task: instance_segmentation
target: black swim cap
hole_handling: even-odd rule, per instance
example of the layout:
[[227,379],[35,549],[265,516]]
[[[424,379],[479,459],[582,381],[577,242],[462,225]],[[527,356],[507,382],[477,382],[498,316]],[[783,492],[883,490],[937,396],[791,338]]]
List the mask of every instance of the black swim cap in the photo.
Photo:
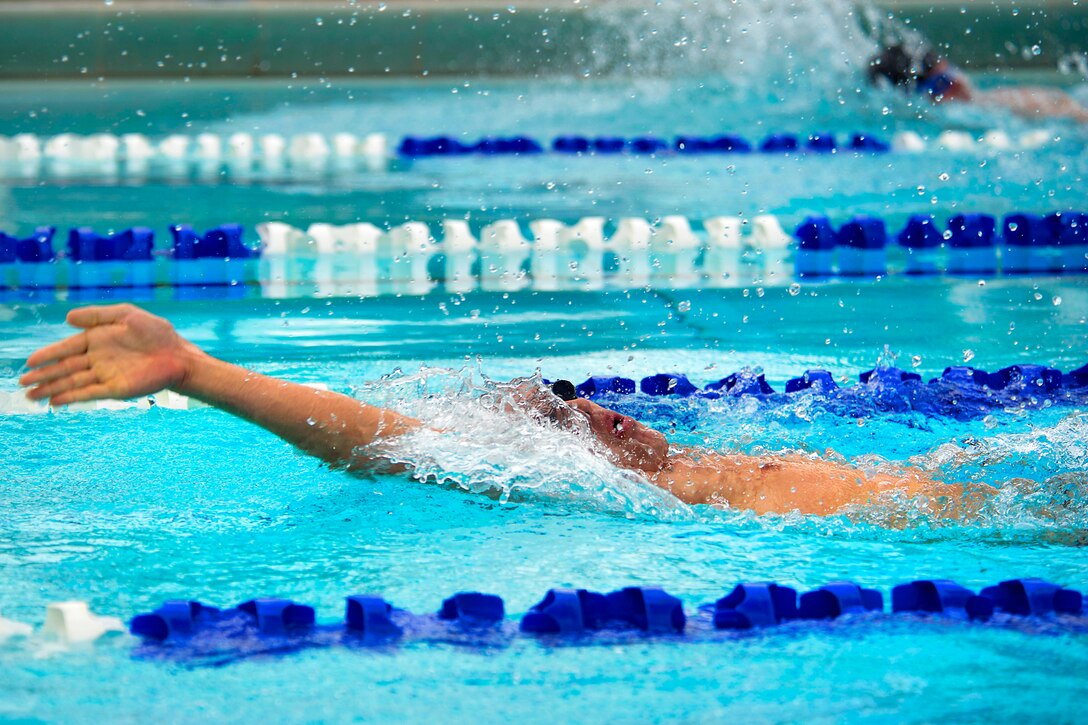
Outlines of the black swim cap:
[[575,387],[569,380],[559,380],[552,384],[551,389],[554,394],[564,401],[568,401],[576,399],[577,395]]
[[868,76],[871,82],[875,82],[882,77],[897,86],[911,85],[916,79],[917,73],[913,55],[906,50],[902,44],[896,44],[885,48],[882,52],[870,59]]

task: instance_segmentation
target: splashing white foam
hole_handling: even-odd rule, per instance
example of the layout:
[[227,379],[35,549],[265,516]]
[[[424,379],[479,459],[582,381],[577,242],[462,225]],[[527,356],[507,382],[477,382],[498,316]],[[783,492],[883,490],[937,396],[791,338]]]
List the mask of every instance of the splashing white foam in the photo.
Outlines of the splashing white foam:
[[[538,394],[548,396],[538,377],[499,383],[470,370],[424,369],[414,374],[396,373],[357,391],[370,402],[392,407],[426,421],[428,427],[411,434],[382,442],[377,453],[390,460],[408,465],[417,479],[496,497],[501,501],[525,500],[567,503],[631,517],[646,516],[664,520],[693,519],[718,522],[741,528],[822,527],[832,531],[859,525],[907,531],[912,536],[969,529],[983,536],[1049,536],[1056,542],[1079,543],[1088,529],[1088,414],[1073,414],[1050,426],[941,446],[908,462],[945,482],[972,481],[995,485],[996,489],[974,483],[966,497],[959,497],[950,486],[948,500],[888,492],[872,505],[855,507],[819,524],[820,517],[753,517],[741,512],[686,506],[636,473],[612,466],[587,428],[559,429],[520,402],[526,386]],[[860,456],[851,462],[870,473],[895,474],[902,466],[875,456]]]
[[535,394],[549,396],[537,377],[501,383],[464,370],[425,369],[413,375],[395,374],[359,390],[364,399],[395,408],[425,421],[428,426],[410,434],[379,443],[377,453],[390,461],[407,465],[415,478],[496,496],[504,503],[513,499],[527,498],[582,503],[627,516],[650,516],[663,519],[689,518],[690,509],[639,475],[611,465],[586,426],[560,430],[519,402],[527,385]]
[[698,75],[716,72],[729,86],[746,88],[776,88],[781,92],[807,86],[827,90],[857,83],[877,45],[873,38],[887,18],[850,0],[626,0],[600,3],[591,11],[597,28],[591,65],[597,72],[624,75]]

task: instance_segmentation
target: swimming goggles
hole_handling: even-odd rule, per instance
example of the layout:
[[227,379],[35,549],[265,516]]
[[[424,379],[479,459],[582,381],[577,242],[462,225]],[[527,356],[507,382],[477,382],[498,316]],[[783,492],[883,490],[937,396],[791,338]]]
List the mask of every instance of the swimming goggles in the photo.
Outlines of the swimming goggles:
[[565,401],[571,401],[578,397],[574,384],[567,380],[558,380],[551,385],[551,390],[556,396]]

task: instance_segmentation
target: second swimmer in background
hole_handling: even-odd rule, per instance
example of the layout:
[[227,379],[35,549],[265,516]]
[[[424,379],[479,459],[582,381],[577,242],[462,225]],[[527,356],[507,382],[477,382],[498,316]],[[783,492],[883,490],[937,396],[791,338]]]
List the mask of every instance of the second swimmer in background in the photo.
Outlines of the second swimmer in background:
[[1068,118],[1088,124],[1088,110],[1068,94],[1058,89],[1038,86],[1013,86],[982,91],[975,88],[965,74],[932,49],[923,46],[913,51],[903,42],[887,46],[870,60],[868,73],[870,81],[875,84],[886,83],[908,92],[915,92],[930,98],[934,103],[955,102],[968,102],[986,106],[1001,107],[1027,118]]

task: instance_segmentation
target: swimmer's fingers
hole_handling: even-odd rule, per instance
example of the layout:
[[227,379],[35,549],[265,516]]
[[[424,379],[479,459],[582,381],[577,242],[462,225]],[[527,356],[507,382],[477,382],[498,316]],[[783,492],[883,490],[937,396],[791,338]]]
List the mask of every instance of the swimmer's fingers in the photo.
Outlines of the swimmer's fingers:
[[85,353],[62,358],[59,362],[39,367],[25,374],[19,380],[20,385],[25,387],[41,385],[49,382],[90,368],[90,359]]
[[107,386],[102,384],[90,384],[71,390],[50,397],[50,404],[54,406],[59,406],[82,401],[104,399],[111,397],[111,394]]
[[93,387],[101,388],[105,391],[105,386],[101,385],[96,374],[91,370],[83,370],[32,388],[27,393],[27,397],[32,400],[49,399],[52,404],[57,405],[64,404],[67,400],[57,401],[61,398],[69,397],[73,392],[81,392]]
[[[96,327],[121,323],[130,315],[138,310],[133,305],[126,304],[103,306],[89,306],[75,309],[69,312],[66,319],[70,325],[90,331]],[[82,332],[36,351],[29,357],[26,364],[31,368],[36,368],[51,362],[60,361],[68,357],[87,353],[91,343],[90,332]]]
[[86,332],[82,332],[40,349],[31,355],[26,362],[27,367],[37,368],[51,362],[63,360],[69,357],[83,355],[88,351],[89,340]]
[[65,319],[71,326],[87,329],[101,325],[114,324],[121,322],[129,315],[138,309],[128,304],[116,304],[118,305],[94,306],[88,306],[71,310]]

